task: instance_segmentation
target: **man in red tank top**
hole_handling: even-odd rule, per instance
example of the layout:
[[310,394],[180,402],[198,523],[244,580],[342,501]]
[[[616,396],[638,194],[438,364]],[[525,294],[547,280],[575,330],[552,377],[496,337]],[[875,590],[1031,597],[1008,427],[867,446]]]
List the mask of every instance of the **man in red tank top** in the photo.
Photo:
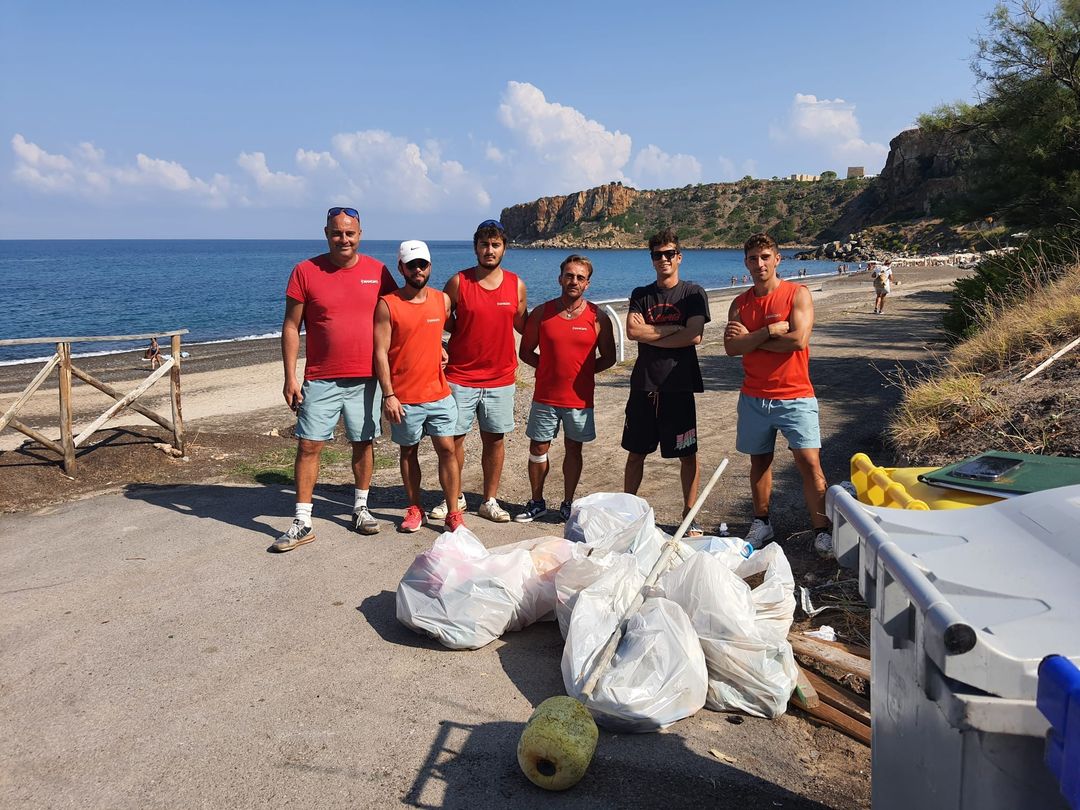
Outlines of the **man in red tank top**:
[[564,456],[563,460],[564,498],[559,511],[562,519],[567,521],[583,465],[582,444],[595,438],[593,407],[595,374],[613,366],[616,358],[613,328],[609,318],[584,297],[594,271],[590,260],[583,256],[571,255],[561,263],[558,281],[562,295],[535,308],[528,317],[519,350],[520,360],[536,369],[534,392],[526,434],[531,439],[528,471],[532,497],[514,520],[522,523],[529,522],[548,513],[543,491],[549,468],[547,455],[551,442],[558,434],[561,423],[564,430]]
[[774,535],[769,516],[775,439],[778,429],[787,440],[802,480],[803,492],[815,534],[814,549],[822,556],[832,556],[831,528],[825,513],[826,480],[820,465],[820,436],[817,400],[808,374],[809,342],[814,323],[813,299],[805,286],[782,280],[776,273],[782,256],[777,242],[765,233],[752,235],[744,244],[744,260],[754,286],[731,302],[724,338],[726,354],[743,357],[744,379],[739,398],[736,448],[751,457],[751,491],[754,516],[745,538],[757,549]]
[[[448,360],[445,372],[458,409],[455,446],[459,470],[464,468],[464,440],[474,421],[478,422],[482,445],[483,501],[478,510],[479,515],[495,522],[508,522],[511,518],[496,500],[505,454],[503,436],[514,429],[513,411],[517,360],[514,331],[523,332],[526,312],[526,287],[518,277],[501,266],[506,247],[506,234],[502,224],[495,220],[485,220],[473,234],[477,265],[454,275],[443,288],[451,300],[452,313],[446,329],[451,334],[447,348]],[[428,514],[435,521],[447,515],[447,504],[440,504]],[[460,496],[457,509],[464,509],[464,496]]]
[[[422,435],[430,436],[438,458],[439,477],[446,503],[456,503],[460,494],[460,481],[453,438],[458,412],[442,369],[442,334],[450,312],[450,303],[447,294],[427,287],[431,271],[430,251],[424,242],[411,240],[400,244],[398,268],[405,282],[405,286],[381,298],[375,311],[374,328],[374,364],[383,394],[383,413],[390,425],[392,439],[400,447],[400,467],[408,505],[399,531],[414,532],[420,528],[423,518],[420,502],[421,473],[417,452]],[[445,529],[451,532],[464,524],[462,510],[452,510],[445,517]]]

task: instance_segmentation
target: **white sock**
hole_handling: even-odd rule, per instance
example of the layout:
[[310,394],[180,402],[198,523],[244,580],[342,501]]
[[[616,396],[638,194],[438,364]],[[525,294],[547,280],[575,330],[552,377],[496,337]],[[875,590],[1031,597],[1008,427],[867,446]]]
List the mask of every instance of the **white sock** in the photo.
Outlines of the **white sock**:
[[307,527],[311,527],[312,523],[311,517],[312,513],[313,505],[312,503],[296,503],[295,510],[295,515],[294,519],[302,522]]
[[354,513],[367,506],[367,501],[369,493],[368,489],[363,490],[354,488],[354,505],[353,509]]

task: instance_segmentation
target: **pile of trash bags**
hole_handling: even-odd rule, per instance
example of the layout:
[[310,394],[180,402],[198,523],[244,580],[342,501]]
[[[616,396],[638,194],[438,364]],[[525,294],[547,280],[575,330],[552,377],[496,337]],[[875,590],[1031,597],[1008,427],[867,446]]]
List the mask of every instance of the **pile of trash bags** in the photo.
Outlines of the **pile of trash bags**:
[[[478,649],[506,633],[539,621],[557,621],[565,641],[561,666],[566,693],[584,702],[600,723],[614,730],[640,732],[657,730],[706,708],[774,718],[783,714],[798,677],[788,636],[796,604],[792,571],[780,546],[774,543],[756,552],[738,537],[708,537],[679,542],[672,564],[646,593],[642,606],[627,619],[617,650],[588,697],[583,690],[601,652],[672,538],[657,528],[653,511],[644,499],[621,493],[597,493],[575,501],[562,537],[543,537],[488,550],[466,527],[440,535],[431,549],[418,555],[397,588],[397,619],[414,630],[430,635],[451,649]],[[763,573],[762,583],[751,589],[745,579]]]

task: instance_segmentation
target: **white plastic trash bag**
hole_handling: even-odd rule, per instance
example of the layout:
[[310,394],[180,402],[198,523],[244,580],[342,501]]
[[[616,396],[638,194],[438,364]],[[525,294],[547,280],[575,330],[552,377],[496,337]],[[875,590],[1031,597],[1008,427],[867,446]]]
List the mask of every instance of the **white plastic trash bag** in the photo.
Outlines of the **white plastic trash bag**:
[[624,493],[595,493],[573,501],[570,518],[564,526],[564,537],[574,542],[581,542],[596,550],[633,553],[637,559],[639,571],[647,574],[660,556],[664,535],[656,528],[654,512],[645,499]]
[[660,598],[648,598],[639,611],[630,618],[612,661],[597,683],[591,698],[585,699],[582,691],[598,655],[615,629],[622,614],[639,592],[644,580],[627,554],[620,556],[598,580],[581,592],[574,606],[562,660],[563,681],[568,694],[584,702],[601,725],[618,731],[641,732],[654,731],[695,713],[705,704],[707,688],[706,662],[696,635],[685,612],[671,601]]
[[[488,550],[471,531],[463,527],[439,536],[430,550],[417,556],[403,577],[397,589],[396,610],[398,620],[412,629],[432,636],[451,649],[477,649],[491,642],[508,630],[520,629],[554,610],[553,567],[561,555],[569,559],[572,544],[558,538],[543,538],[556,543],[537,543],[536,556],[520,546]],[[538,560],[543,573],[537,570]]]
[[739,569],[766,568],[766,581],[754,591],[720,560],[707,553],[696,553],[681,566],[663,575],[658,582],[658,591],[681,606],[686,611],[697,634],[708,666],[708,693],[706,707],[717,710],[739,710],[753,715],[774,718],[784,713],[798,674],[791,648],[786,639],[793,615],[794,601],[792,596],[785,628],[783,614],[794,589],[782,581],[786,570],[787,580],[791,580],[790,568],[779,546],[773,551],[754,553]]
[[[554,577],[556,604],[555,610],[562,637],[566,638],[569,628],[571,616],[579,594],[598,579],[615,564],[627,566],[626,571],[638,571],[637,563],[627,554],[598,552],[590,554],[580,554],[564,563],[555,573]],[[573,543],[575,549],[588,549],[579,543]]]

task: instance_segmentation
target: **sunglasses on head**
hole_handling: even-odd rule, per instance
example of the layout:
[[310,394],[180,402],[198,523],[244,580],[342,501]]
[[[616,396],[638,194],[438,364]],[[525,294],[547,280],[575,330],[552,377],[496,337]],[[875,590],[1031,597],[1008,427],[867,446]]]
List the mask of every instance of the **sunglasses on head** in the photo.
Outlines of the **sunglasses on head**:
[[406,262],[405,266],[411,270],[422,270],[427,269],[430,265],[429,261],[422,259],[416,259]]
[[477,226],[477,230],[491,227],[496,228],[501,231],[506,230],[499,220],[489,219],[484,221]]
[[327,219],[330,219],[343,213],[353,218],[359,219],[358,211],[354,208],[348,207],[330,207],[327,213]]
[[656,251],[651,251],[651,259],[654,261],[658,261],[662,259],[672,260],[675,256],[679,254],[679,250],[668,249],[670,250]]

